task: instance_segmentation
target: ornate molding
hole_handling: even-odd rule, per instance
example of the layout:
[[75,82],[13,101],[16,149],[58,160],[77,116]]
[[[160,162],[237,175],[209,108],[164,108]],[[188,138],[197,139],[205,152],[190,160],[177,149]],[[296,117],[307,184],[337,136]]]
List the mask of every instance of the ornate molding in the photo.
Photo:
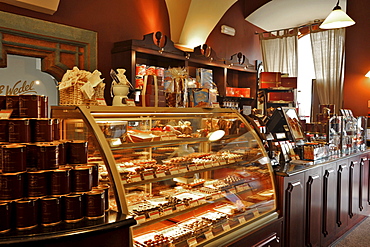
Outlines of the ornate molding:
[[37,57],[42,59],[42,66],[41,70],[54,76],[57,80],[61,79],[66,70],[77,66],[81,69],[92,71],[96,69],[97,65],[97,34],[96,32],[73,27],[9,13],[0,11],[0,67],[6,67],[7,63],[6,58],[8,54]]

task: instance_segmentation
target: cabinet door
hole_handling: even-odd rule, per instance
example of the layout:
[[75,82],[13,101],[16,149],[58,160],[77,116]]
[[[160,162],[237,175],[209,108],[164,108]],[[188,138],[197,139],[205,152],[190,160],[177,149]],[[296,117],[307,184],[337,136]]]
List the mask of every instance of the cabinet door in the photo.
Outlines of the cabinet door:
[[322,168],[318,168],[307,171],[305,174],[306,198],[306,202],[305,231],[305,246],[320,246],[320,238],[321,214],[317,212],[321,212],[322,196]]
[[360,192],[359,190],[360,196],[360,214],[363,215],[367,215],[369,214],[368,195],[369,189],[368,191],[369,179],[369,163],[368,159],[366,155],[362,156],[361,155],[360,164]]
[[285,236],[285,240],[284,246],[290,247],[300,246],[304,246],[304,175],[303,173],[286,178],[284,182],[284,202]]
[[349,167],[349,206],[348,210],[349,222],[349,226],[354,226],[352,225],[356,224],[359,212],[360,202],[360,192],[359,194],[360,188],[359,184],[360,172],[360,164],[358,160],[357,159],[355,160],[350,160]]
[[337,184],[337,218],[336,220],[338,236],[341,236],[344,232],[345,231],[348,224],[348,220],[349,196],[349,167],[348,160],[346,159],[337,163],[337,179],[338,177]]
[[322,215],[322,235],[321,241],[324,246],[329,243],[335,234],[336,226],[336,215],[337,217],[336,211],[337,207],[336,198],[337,180],[336,169],[336,163],[332,163],[327,165],[323,168],[323,192]]

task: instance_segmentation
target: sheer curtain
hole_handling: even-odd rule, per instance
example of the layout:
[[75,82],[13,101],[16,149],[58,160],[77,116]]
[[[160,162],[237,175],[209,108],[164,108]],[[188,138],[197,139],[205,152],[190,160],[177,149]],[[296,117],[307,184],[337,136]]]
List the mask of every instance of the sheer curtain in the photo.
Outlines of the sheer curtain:
[[294,29],[289,29],[260,34],[260,43],[262,54],[262,59],[263,63],[264,71],[269,72],[278,72],[287,73],[291,77],[296,77],[298,73],[298,28],[292,28]]
[[310,34],[316,79],[316,92],[318,93],[319,103],[322,104],[334,104],[336,113],[342,108],[343,102],[343,88],[344,66],[345,31],[345,27],[340,29],[326,30],[310,30]]

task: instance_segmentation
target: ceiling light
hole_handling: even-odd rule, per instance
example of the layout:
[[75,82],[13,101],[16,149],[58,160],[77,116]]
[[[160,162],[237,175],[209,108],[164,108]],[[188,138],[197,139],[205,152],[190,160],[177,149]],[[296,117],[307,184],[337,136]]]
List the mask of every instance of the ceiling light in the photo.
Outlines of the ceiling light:
[[341,8],[339,5],[339,0],[338,1],[336,5],[333,9],[333,10],[328,16],[325,20],[320,26],[321,29],[331,29],[347,27],[355,24],[354,20],[349,17]]
[[370,78],[370,72],[369,70],[365,76],[366,77]]

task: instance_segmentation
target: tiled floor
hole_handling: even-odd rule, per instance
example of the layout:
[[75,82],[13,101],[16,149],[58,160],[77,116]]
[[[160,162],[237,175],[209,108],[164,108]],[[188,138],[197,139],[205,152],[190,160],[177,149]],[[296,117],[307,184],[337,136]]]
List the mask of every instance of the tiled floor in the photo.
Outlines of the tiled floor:
[[370,217],[369,217],[363,221],[353,230],[348,234],[344,236],[338,241],[331,246],[334,247],[366,247],[370,246]]

